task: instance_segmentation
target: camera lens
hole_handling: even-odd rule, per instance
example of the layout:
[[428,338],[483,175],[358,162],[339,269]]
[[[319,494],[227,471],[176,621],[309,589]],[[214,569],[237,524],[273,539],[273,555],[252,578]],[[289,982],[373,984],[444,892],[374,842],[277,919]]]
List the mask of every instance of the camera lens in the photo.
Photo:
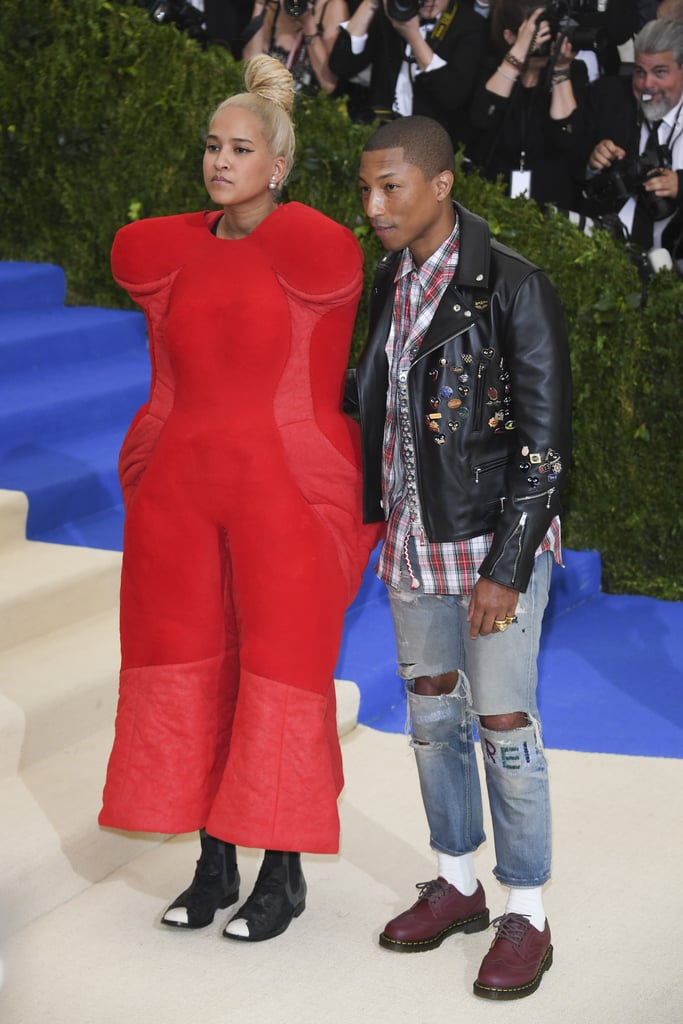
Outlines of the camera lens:
[[387,14],[391,19],[401,22],[407,21],[418,15],[421,4],[418,0],[388,0],[387,5]]
[[156,22],[160,24],[166,23],[170,17],[170,8],[168,3],[163,0],[159,0],[150,7],[150,17]]
[[283,6],[286,13],[293,17],[299,17],[305,13],[310,4],[310,0],[284,0]]

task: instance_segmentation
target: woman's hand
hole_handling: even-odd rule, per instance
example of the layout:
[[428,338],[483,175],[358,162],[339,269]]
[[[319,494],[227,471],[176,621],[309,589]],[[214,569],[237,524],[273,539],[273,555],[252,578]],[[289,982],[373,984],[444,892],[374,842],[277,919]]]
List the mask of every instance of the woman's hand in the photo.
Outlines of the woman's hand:
[[532,12],[529,17],[520,24],[515,40],[510,49],[511,54],[524,63],[535,49],[551,41],[552,37],[550,26],[547,20],[537,21],[546,8],[540,7]]
[[557,40],[554,40],[552,50],[555,55],[554,66],[554,71],[564,71],[568,70],[576,54],[572,47],[571,43],[567,36],[563,35],[561,39],[561,43],[559,49],[557,47]]

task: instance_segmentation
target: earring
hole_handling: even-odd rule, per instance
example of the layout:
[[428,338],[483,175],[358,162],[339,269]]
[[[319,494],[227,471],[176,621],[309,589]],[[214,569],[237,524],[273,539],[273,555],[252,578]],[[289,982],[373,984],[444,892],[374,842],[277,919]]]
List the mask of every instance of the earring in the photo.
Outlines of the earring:
[[273,181],[271,181],[268,186],[268,187],[270,190],[274,190],[277,188],[277,184]]

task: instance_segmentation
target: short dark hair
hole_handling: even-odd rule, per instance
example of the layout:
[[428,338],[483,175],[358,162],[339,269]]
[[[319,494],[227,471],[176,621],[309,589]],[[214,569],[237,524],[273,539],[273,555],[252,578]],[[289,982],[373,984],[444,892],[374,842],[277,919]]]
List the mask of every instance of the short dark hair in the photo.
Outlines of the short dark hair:
[[417,115],[398,118],[380,126],[365,143],[364,152],[395,148],[402,148],[406,162],[417,166],[422,172],[426,180],[430,180],[444,170],[452,171],[454,167],[454,151],[452,142],[446,130],[433,118]]

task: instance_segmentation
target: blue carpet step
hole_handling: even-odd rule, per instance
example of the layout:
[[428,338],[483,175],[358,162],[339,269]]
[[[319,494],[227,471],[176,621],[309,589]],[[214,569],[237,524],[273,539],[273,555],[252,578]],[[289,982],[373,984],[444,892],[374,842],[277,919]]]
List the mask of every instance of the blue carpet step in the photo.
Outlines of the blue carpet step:
[[[26,534],[30,539],[56,541],[60,527],[71,520],[100,513],[120,503],[121,497],[117,472],[117,461],[125,427],[118,426],[94,433],[84,432],[67,439],[46,438],[42,443],[23,443],[0,454],[0,479],[4,488],[25,492],[30,500]],[[115,527],[116,541],[101,544],[83,539],[83,545],[119,550],[120,526]],[[74,540],[65,541],[60,537],[59,542],[80,543]],[[97,537],[103,536],[98,528]]]
[[3,261],[0,264],[0,311],[5,312],[27,309],[32,310],[63,306],[66,293],[66,280],[64,272],[61,267],[52,264]]
[[88,515],[78,515],[64,521],[52,529],[46,530],[37,529],[34,534],[29,531],[28,536],[32,539],[58,544],[93,548],[112,551],[121,551],[123,547],[124,504],[120,502]]
[[127,424],[149,393],[149,371],[137,351],[118,353],[105,352],[98,360],[88,360],[66,365],[55,365],[49,374],[13,374],[5,376],[3,383],[4,396],[0,412],[0,448],[6,451],[22,444],[53,443],[55,438],[66,438],[110,428],[114,423]]
[[30,500],[26,535],[31,539],[120,550],[122,538],[121,495],[117,477],[117,461],[121,443],[133,415],[148,396],[150,372],[145,319],[139,312],[83,307],[65,307],[65,276],[60,266],[0,261],[0,376],[3,400],[0,404],[0,486],[25,492]]
[[0,376],[6,380],[6,374],[49,372],[54,367],[72,365],[77,361],[89,362],[98,361],[108,355],[115,358],[125,353],[137,353],[142,367],[148,363],[146,326],[142,314],[129,311],[99,309],[90,307],[26,310],[8,313],[0,309]]

